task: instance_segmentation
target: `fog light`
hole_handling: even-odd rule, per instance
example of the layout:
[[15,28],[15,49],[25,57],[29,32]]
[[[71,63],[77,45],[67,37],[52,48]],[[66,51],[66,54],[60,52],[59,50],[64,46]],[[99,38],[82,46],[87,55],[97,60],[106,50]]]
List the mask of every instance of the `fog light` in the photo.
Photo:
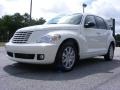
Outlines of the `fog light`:
[[37,60],[44,60],[45,55],[43,54],[38,54],[37,56]]
[[7,52],[8,56],[13,57],[13,53],[11,52]]

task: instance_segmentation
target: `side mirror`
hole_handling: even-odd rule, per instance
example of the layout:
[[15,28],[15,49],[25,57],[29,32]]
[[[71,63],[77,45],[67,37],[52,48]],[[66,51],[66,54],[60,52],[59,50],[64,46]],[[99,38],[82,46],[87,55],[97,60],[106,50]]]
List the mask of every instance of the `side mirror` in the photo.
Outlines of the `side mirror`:
[[95,23],[93,22],[89,22],[84,25],[86,29],[87,28],[94,27],[95,25]]

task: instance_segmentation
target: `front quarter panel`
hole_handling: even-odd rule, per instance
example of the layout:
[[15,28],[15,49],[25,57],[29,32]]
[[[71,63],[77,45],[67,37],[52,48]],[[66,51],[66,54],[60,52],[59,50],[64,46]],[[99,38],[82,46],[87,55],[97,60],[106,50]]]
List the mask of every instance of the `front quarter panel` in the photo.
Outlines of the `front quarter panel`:
[[[56,31],[48,33],[48,34],[53,35],[53,34],[57,34],[61,35],[61,39],[58,41],[54,43],[57,44],[60,46],[62,43],[64,41],[71,38],[77,41],[79,48],[79,52],[80,50],[79,54],[82,59],[82,54],[84,54],[87,50],[87,42],[84,36],[82,35],[81,30],[58,30],[60,31]],[[81,49],[81,47],[82,47],[82,48]]]

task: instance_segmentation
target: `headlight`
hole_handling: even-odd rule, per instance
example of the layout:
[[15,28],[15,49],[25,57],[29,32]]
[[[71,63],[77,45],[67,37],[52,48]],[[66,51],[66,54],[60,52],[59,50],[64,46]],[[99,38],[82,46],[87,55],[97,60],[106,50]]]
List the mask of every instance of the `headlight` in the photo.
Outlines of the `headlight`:
[[58,34],[54,34],[56,35],[46,35],[42,37],[38,40],[37,39],[37,43],[50,43],[55,42],[59,40],[60,40],[61,36]]

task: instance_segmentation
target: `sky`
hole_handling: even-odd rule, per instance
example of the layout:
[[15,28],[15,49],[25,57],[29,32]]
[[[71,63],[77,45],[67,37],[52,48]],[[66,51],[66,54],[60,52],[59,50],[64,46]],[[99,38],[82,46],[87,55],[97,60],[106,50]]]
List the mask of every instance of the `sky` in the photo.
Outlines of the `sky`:
[[[87,8],[86,6],[85,11],[87,13],[89,13],[101,16],[108,19],[111,18],[115,18],[116,20],[116,32],[119,33],[120,33],[120,0],[33,0],[32,17],[36,19],[37,18],[43,17],[48,20],[49,20],[49,18],[53,17],[60,14],[71,13],[82,13],[82,4],[85,3],[87,4]],[[17,12],[22,14],[27,13],[31,12],[30,11],[30,1],[32,0],[0,0],[0,17],[3,17],[1,16],[8,14],[6,15],[11,15]]]

